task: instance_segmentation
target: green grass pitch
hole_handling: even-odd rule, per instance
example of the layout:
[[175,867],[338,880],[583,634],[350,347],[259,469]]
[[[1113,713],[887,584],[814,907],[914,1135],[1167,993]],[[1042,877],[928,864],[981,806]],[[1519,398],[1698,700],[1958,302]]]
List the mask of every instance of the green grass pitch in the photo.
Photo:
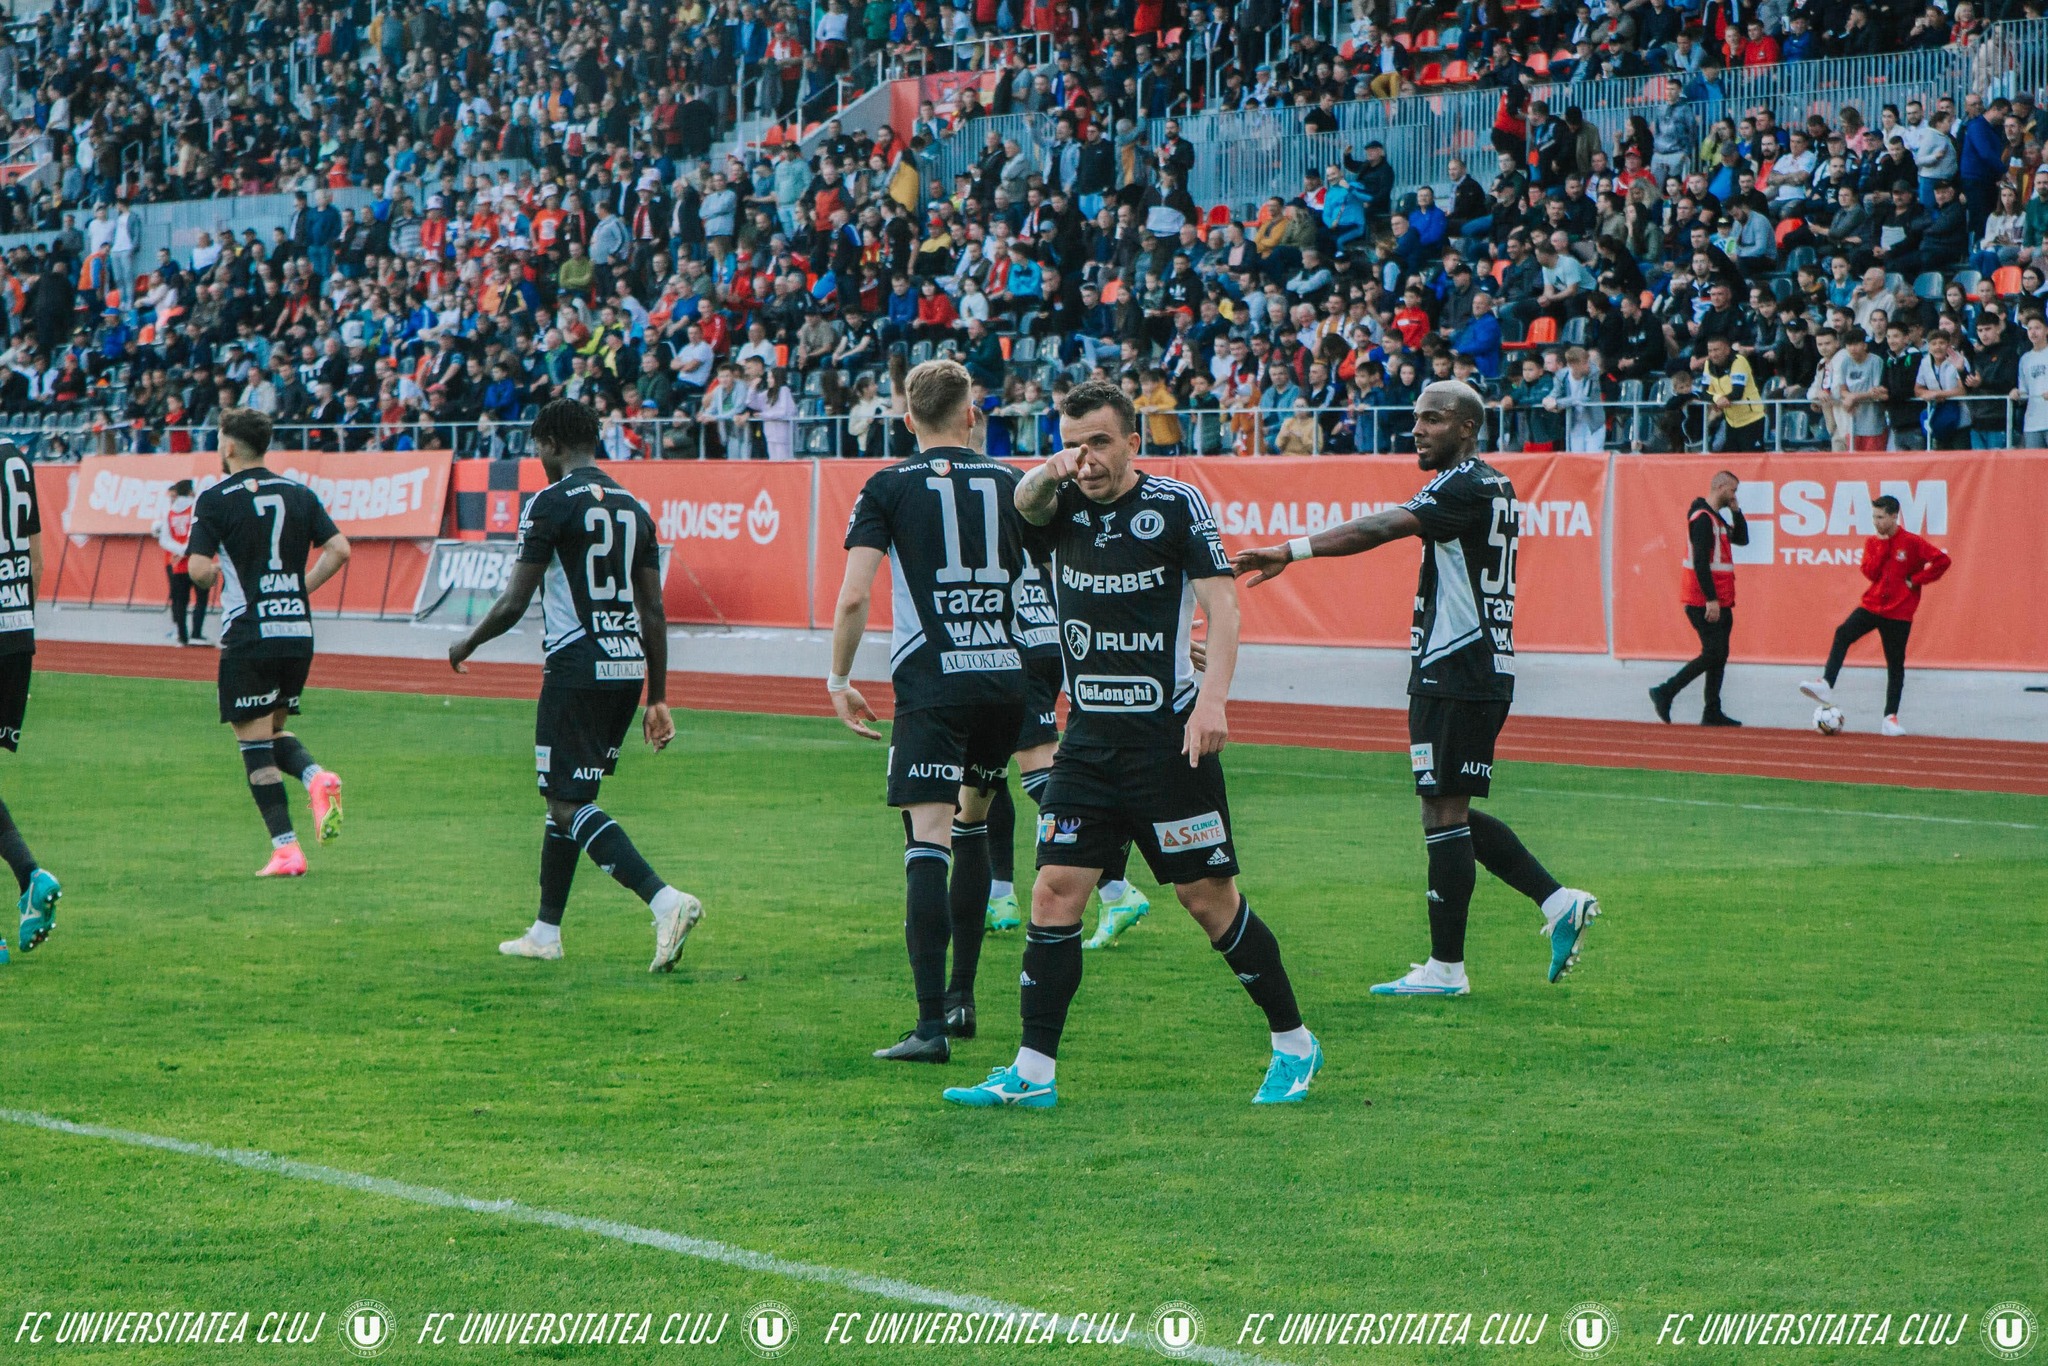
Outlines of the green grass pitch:
[[[981,972],[982,1033],[943,1070],[870,1061],[911,1020],[901,936],[901,826],[880,801],[882,753],[826,721],[679,711],[676,746],[652,758],[636,738],[602,799],[661,872],[708,907],[676,974],[651,977],[645,910],[586,862],[569,911],[562,964],[501,959],[494,947],[532,920],[541,811],[530,772],[532,703],[312,691],[299,733],[347,781],[348,827],[299,883],[256,882],[266,843],[209,685],[39,675],[21,755],[0,757],[0,793],[67,892],[52,941],[0,970],[0,1107],[277,1155],[473,1195],[722,1240],[758,1252],[1050,1309],[1136,1312],[1179,1298],[1202,1310],[1205,1344],[1233,1348],[1251,1312],[1548,1312],[1550,1336],[1514,1360],[1569,1361],[1555,1329],[1573,1303],[1596,1299],[1620,1317],[1616,1360],[1674,1360],[1651,1345],[1669,1311],[1968,1311],[1970,1333],[1942,1359],[1976,1359],[1976,1316],[2001,1299],[2048,1303],[2048,800],[1508,763],[1490,804],[1562,878],[1603,898],[1579,972],[1551,988],[1534,909],[1482,873],[1473,915],[1469,1000],[1371,1000],[1364,989],[1426,955],[1422,843],[1401,757],[1239,746],[1225,753],[1247,894],[1274,928],[1329,1065],[1306,1106],[1250,1107],[1268,1053],[1262,1019],[1168,894],[1125,943],[1088,959],[1053,1112],[969,1113],[939,1104],[938,1091],[1011,1057],[1019,936],[991,937]],[[15,1333],[30,1310],[240,1307],[327,1310],[329,1339],[291,1360],[344,1361],[332,1316],[358,1297],[382,1300],[401,1321],[389,1362],[445,1358],[408,1340],[430,1310],[741,1311],[767,1298],[794,1309],[803,1334],[787,1361],[898,1360],[913,1353],[819,1341],[833,1313],[902,1308],[869,1296],[565,1231],[298,1182],[205,1160],[0,1123],[0,1359],[43,1359]],[[1158,1360],[1139,1347],[923,1349],[927,1361]],[[1269,1361],[1470,1361],[1478,1348],[1288,1349],[1268,1344]],[[676,1357],[656,1347],[517,1349],[522,1357],[630,1362]],[[194,1349],[102,1348],[91,1360],[215,1360]],[[1892,1360],[1900,1353],[1805,1348],[1799,1361]],[[734,1327],[699,1359],[751,1362]]]

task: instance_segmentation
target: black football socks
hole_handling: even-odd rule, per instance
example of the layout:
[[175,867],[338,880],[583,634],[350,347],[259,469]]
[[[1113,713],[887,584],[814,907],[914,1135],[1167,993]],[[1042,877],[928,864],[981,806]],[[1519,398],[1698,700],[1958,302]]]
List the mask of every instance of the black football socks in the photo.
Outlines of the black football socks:
[[1482,811],[1472,810],[1469,814],[1470,840],[1474,857],[1494,876],[1541,907],[1562,886],[1526,848],[1508,825]]
[[580,844],[550,818],[546,822],[540,861],[540,904],[537,918],[540,923],[559,927],[562,922],[581,853]]
[[1031,925],[1027,928],[1022,958],[1021,985],[1022,1048],[1042,1055],[1047,1059],[1055,1059],[1069,1008],[1079,986],[1083,968],[1081,925],[1051,926]]
[[1302,1021],[1277,941],[1268,926],[1253,913],[1247,901],[1241,895],[1236,917],[1221,937],[1213,943],[1255,1004],[1266,1014],[1272,1034],[1287,1034],[1301,1027]]
[[264,769],[276,774],[277,762],[273,741],[240,741],[240,748],[254,801],[270,835],[274,848],[298,842],[291,820],[288,802],[281,776],[273,776],[269,781],[259,782],[255,776]]
[[944,1012],[947,947],[951,932],[949,878],[954,856],[941,845],[912,839],[905,851],[906,901],[905,937],[918,1007],[917,1036],[923,1040],[945,1035]]
[[951,829],[952,859],[949,894],[952,947],[952,960],[948,996],[972,999],[985,930],[987,906],[991,885],[991,830],[987,824],[964,824],[956,821]]
[[1476,879],[1474,843],[1470,826],[1462,824],[1424,829],[1428,861],[1428,907],[1432,958],[1443,964],[1462,964],[1464,956],[1464,942],[1470,902]]
[[0,802],[0,854],[16,877],[20,891],[26,892],[33,875],[39,867],[4,802]]
[[639,853],[622,828],[594,803],[588,803],[577,811],[571,825],[570,834],[592,861],[645,903],[649,903],[667,885]]

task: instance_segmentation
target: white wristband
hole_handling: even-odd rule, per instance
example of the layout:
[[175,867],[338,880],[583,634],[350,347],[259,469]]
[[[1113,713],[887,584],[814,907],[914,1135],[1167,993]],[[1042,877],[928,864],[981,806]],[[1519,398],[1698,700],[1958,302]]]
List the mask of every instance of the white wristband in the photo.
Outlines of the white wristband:
[[850,684],[850,675],[828,674],[826,684],[829,693],[839,693],[848,691]]
[[1296,561],[1312,558],[1313,554],[1310,538],[1305,536],[1291,538],[1287,543],[1290,561]]

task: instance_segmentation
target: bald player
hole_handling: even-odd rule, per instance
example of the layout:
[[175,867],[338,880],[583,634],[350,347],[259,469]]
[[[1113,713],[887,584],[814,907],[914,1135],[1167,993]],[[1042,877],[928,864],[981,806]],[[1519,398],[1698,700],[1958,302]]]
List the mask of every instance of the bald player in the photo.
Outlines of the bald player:
[[1281,545],[1239,552],[1232,567],[1251,587],[1279,576],[1293,561],[1356,554],[1411,536],[1425,541],[1411,630],[1410,755],[1428,855],[1429,960],[1398,980],[1371,987],[1373,995],[1468,995],[1463,939],[1477,863],[1539,905],[1551,945],[1550,982],[1559,981],[1577,961],[1582,930],[1600,911],[1593,895],[1559,885],[1503,822],[1470,808],[1470,800],[1489,795],[1496,737],[1510,710],[1514,680],[1513,622],[1518,525],[1511,481],[1475,454],[1484,419],[1483,399],[1471,386],[1456,380],[1430,383],[1414,402],[1413,438],[1420,468],[1435,476],[1408,502]]

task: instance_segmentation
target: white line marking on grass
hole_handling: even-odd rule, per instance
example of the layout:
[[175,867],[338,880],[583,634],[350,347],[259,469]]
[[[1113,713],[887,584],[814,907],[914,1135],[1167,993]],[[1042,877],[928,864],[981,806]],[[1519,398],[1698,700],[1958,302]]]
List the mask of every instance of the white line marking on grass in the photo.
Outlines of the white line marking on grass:
[[[227,1149],[188,1140],[71,1121],[35,1112],[0,1108],[0,1122],[209,1160],[261,1173],[381,1196],[418,1205],[499,1217],[513,1222],[570,1231],[669,1252],[754,1273],[816,1283],[898,1302],[986,1316],[1038,1314],[1042,1311],[981,1296],[949,1292],[893,1278],[812,1263],[792,1261],[710,1239],[534,1207],[509,1200],[485,1200],[445,1190],[280,1157],[256,1150]],[[1218,1347],[1197,1347],[1179,1354],[1181,1358],[1225,1366],[1284,1366],[1262,1357]],[[1072,1321],[1066,1316],[1053,1315],[1053,1333],[1063,1332]]]
[[[1506,795],[1529,795],[1597,799],[1743,811],[1829,817],[1849,817],[2033,831],[2048,830],[2048,826],[2019,822],[1871,810],[1737,802],[1599,791],[1515,786]],[[1294,777],[1363,782],[1390,786],[1411,787],[1409,780],[1340,773],[1276,769],[1239,765],[1232,770],[1250,776]]]

